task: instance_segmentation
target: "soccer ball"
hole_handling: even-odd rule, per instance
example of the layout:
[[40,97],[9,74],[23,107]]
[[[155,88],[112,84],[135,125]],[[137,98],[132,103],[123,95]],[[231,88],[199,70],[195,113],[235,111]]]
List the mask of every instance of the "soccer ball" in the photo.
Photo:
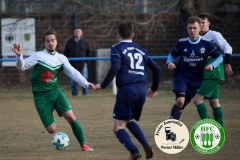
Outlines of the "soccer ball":
[[58,150],[62,150],[66,148],[70,145],[70,141],[68,136],[66,136],[68,135],[62,132],[59,132],[55,134],[52,138],[52,145]]

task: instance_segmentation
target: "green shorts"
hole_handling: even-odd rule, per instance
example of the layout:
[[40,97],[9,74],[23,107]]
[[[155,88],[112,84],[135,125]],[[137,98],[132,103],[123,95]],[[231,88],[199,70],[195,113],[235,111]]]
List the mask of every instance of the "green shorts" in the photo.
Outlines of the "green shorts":
[[220,81],[219,79],[215,79],[213,80],[203,80],[203,82],[201,86],[197,91],[197,94],[204,96],[205,99],[218,99],[219,97],[220,85]]
[[34,101],[36,109],[45,128],[49,127],[51,124],[55,122],[53,114],[53,113],[54,108],[57,112],[59,117],[63,115],[61,114],[69,110],[72,110],[72,108],[69,103],[69,102],[60,88],[57,88],[53,90],[46,93],[35,95],[34,96]]

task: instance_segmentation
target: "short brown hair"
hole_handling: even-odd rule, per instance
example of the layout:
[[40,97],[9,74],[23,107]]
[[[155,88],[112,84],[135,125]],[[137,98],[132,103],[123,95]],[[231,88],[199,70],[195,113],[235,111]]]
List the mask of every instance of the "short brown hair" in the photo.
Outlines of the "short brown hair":
[[195,23],[195,22],[199,23],[200,26],[201,22],[201,21],[199,17],[195,16],[191,17],[190,17],[187,22],[188,24],[191,23]]
[[211,16],[211,14],[207,12],[203,12],[199,14],[198,17],[203,18],[207,18],[210,22]]
[[49,27],[45,32],[43,36],[43,41],[45,41],[45,36],[50,35],[55,35],[56,39],[57,39],[56,33],[54,29],[51,27]]
[[126,39],[131,38],[131,36],[133,32],[133,27],[132,23],[128,22],[123,22],[119,24],[118,27],[118,32],[120,35],[122,39]]

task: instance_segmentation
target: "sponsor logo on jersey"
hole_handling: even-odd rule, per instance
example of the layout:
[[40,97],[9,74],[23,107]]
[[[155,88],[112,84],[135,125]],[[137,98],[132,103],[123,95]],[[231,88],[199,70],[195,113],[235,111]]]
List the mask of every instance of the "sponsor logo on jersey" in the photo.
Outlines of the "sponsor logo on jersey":
[[193,49],[192,52],[190,56],[191,57],[195,57],[195,54]]

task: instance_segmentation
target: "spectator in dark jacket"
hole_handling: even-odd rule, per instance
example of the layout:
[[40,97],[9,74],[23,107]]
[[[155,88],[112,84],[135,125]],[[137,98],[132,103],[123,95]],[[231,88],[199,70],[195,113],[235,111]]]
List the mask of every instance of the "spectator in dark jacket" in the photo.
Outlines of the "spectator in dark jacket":
[[[75,28],[74,29],[74,35],[67,41],[64,52],[65,56],[69,58],[70,57],[74,58],[75,57],[89,57],[90,55],[90,47],[88,41],[82,37],[83,32],[81,27],[77,27]],[[71,65],[81,73],[85,79],[88,79],[88,72],[87,61],[77,61],[73,60],[75,61],[70,61]],[[70,85],[72,94],[72,96],[77,96],[78,94],[77,83],[71,79],[70,81]],[[87,89],[82,87],[82,95],[86,95],[88,94],[88,90]]]

